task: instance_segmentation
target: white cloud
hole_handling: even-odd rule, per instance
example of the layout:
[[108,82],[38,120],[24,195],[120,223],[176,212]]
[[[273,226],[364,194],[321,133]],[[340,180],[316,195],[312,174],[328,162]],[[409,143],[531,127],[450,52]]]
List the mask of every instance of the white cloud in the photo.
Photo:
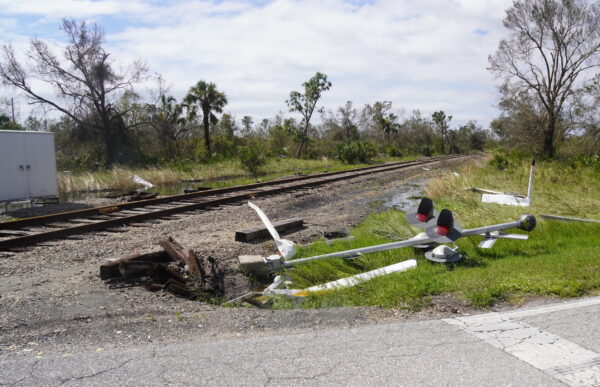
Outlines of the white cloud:
[[52,18],[74,17],[79,18],[83,18],[102,15],[116,15],[123,12],[143,12],[146,6],[140,1],[131,0],[127,1],[103,0],[104,1],[81,0],[26,1],[0,0],[0,4],[5,14],[18,15],[37,15]]
[[353,100],[356,106],[380,100],[392,100],[396,108],[421,109],[426,114],[441,109],[461,120],[476,118],[484,125],[496,115],[494,79],[487,71],[487,56],[494,51],[504,33],[501,21],[510,0],[487,2],[472,0],[426,0],[418,2],[406,0],[381,0],[363,4],[340,0],[274,0],[258,7],[250,1],[175,1],[166,3],[158,1],[83,1],[67,0],[19,2],[0,0],[0,5],[12,19],[22,16],[93,18],[116,25],[115,30],[107,29],[107,47],[116,59],[124,62],[142,58],[174,85],[173,92],[180,99],[190,86],[200,79],[212,81],[230,97],[227,109],[238,116],[253,115],[255,120],[287,110],[285,101],[291,90],[299,90],[302,83],[319,71],[326,73],[334,85],[323,97],[324,107],[335,109],[347,100]]

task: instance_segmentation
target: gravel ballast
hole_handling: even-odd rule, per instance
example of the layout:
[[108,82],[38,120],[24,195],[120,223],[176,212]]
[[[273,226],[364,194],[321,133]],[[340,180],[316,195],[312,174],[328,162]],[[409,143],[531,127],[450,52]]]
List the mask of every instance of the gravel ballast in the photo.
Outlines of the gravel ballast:
[[[71,348],[84,346],[104,348],[134,343],[175,341],[191,337],[231,337],[246,334],[266,334],[277,331],[326,329],[335,326],[349,327],[398,320],[431,318],[463,312],[468,309],[461,303],[446,300],[442,306],[418,313],[374,308],[336,308],[321,310],[261,310],[249,308],[229,308],[183,299],[163,291],[154,293],[142,287],[110,287],[99,279],[99,266],[109,259],[159,250],[158,239],[170,236],[201,254],[207,254],[217,259],[226,271],[226,287],[230,298],[252,289],[252,284],[237,271],[237,256],[244,254],[271,255],[275,250],[274,242],[244,243],[234,241],[235,231],[258,225],[260,221],[255,212],[246,205],[230,205],[216,210],[179,214],[176,220],[154,220],[141,227],[126,227],[127,232],[97,232],[58,241],[51,241],[13,255],[0,256],[0,355],[27,356],[40,351],[69,352]],[[258,198],[253,201],[274,221],[295,217],[305,219],[305,229],[286,234],[285,238],[303,245],[320,238],[325,233],[345,233],[371,213],[381,209],[381,203],[404,184],[430,177],[459,163],[443,161],[430,166],[428,172],[419,166],[342,181],[302,191]]]

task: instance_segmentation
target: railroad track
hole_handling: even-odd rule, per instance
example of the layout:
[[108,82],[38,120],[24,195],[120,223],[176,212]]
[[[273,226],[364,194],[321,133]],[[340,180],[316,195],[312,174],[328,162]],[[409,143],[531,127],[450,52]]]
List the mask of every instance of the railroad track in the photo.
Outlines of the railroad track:
[[59,239],[89,232],[103,230],[111,232],[121,232],[125,230],[116,228],[124,225],[137,226],[142,222],[152,219],[167,218],[175,214],[193,211],[214,209],[221,205],[243,201],[255,197],[308,188],[337,181],[376,173],[389,171],[464,157],[465,156],[443,156],[412,161],[400,162],[333,172],[328,172],[275,180],[268,182],[214,189],[178,195],[169,196],[135,202],[123,203],[49,215],[15,220],[0,223],[0,251],[8,251],[29,246],[44,241]]

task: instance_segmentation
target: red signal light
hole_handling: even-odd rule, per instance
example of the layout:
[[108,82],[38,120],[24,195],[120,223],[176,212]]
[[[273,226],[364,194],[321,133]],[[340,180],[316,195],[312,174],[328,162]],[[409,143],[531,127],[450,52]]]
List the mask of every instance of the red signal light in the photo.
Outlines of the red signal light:
[[436,233],[442,236],[446,236],[450,230],[451,229],[449,226],[443,225],[437,225],[435,229]]
[[415,217],[420,222],[426,222],[430,219],[429,218],[428,214],[422,213],[417,213]]

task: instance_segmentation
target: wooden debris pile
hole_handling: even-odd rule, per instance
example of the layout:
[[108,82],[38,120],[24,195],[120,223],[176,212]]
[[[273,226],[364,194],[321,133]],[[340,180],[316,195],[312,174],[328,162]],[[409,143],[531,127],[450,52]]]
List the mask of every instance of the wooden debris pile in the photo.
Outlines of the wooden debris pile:
[[151,291],[167,290],[173,293],[187,298],[207,300],[222,297],[224,293],[224,285],[223,274],[214,258],[204,255],[196,255],[193,250],[186,248],[170,237],[157,242],[164,250],[143,254],[135,254],[104,264],[100,266],[100,276],[102,280],[108,281],[112,284],[125,283],[144,286]]

